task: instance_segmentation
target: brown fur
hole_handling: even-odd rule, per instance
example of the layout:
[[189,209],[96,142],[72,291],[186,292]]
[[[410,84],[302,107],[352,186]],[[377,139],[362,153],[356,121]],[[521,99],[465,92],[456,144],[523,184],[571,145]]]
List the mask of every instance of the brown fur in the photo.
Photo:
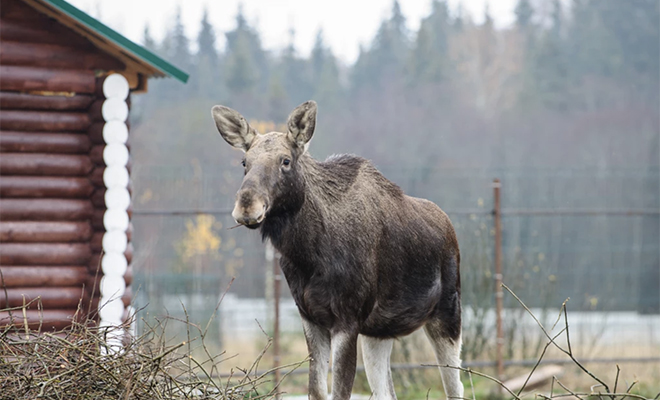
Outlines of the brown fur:
[[[357,334],[384,339],[407,335],[431,321],[426,333],[436,341],[446,340],[460,348],[461,316],[460,295],[459,248],[451,222],[445,213],[430,201],[406,196],[399,187],[385,178],[368,160],[352,155],[333,156],[323,162],[315,161],[305,150],[315,127],[316,104],[308,101],[295,110],[289,118],[287,133],[251,134],[251,127],[242,125],[240,114],[223,109],[213,113],[220,132],[229,143],[245,151],[245,177],[239,190],[233,215],[236,220],[250,228],[260,228],[264,239],[270,239],[282,256],[281,266],[301,315],[307,325],[306,333],[312,354],[316,350],[311,344],[320,337],[341,337],[340,348],[335,355],[333,394],[335,399],[349,398],[354,377]],[[318,384],[320,371],[309,379]],[[320,398],[318,387],[309,397]]]

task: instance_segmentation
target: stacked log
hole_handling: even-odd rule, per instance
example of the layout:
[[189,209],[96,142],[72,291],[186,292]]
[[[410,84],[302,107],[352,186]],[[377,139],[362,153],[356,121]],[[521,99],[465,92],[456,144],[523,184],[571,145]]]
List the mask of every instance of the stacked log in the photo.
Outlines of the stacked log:
[[[6,295],[0,296],[0,309],[30,304],[26,315],[29,327],[39,327],[43,330],[63,328],[70,324],[78,307],[89,303],[90,297],[84,289],[89,279],[87,266],[93,254],[89,244],[93,233],[90,220],[94,211],[90,197],[94,187],[88,177],[93,166],[89,154],[91,143],[87,134],[91,122],[87,110],[95,97],[89,93],[72,96],[47,96],[5,91],[4,75],[0,97],[0,222],[0,270]],[[7,325],[9,316],[7,312],[0,312],[0,325]],[[20,326],[25,321],[20,318],[14,322]]]
[[[0,309],[30,304],[25,314],[13,321],[19,328],[26,322],[32,328],[61,329],[71,324],[77,310],[94,310],[92,317],[98,314],[101,324],[120,324],[130,300],[131,271],[128,266],[131,256],[129,214],[127,127],[128,107],[128,87],[125,77],[102,72],[126,69],[121,62],[101,51],[88,40],[18,0],[3,0],[0,29],[0,144]],[[9,324],[9,312],[0,311],[0,327]]]

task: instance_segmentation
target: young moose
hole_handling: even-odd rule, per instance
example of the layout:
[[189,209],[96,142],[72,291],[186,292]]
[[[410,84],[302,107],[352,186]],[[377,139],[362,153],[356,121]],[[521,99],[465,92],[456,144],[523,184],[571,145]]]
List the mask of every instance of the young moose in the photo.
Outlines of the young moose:
[[400,188],[385,178],[368,160],[352,155],[333,156],[322,162],[316,161],[306,151],[315,129],[317,105],[309,100],[295,109],[288,118],[286,133],[272,132],[259,135],[238,112],[223,106],[213,106],[212,114],[220,134],[231,145],[244,151],[244,179],[238,192],[232,216],[240,224],[252,229],[260,228],[264,239],[270,239],[282,256],[281,266],[303,321],[304,332],[310,354],[309,395],[310,400],[326,400],[329,362],[332,352],[332,400],[350,399],[356,369],[357,338],[360,334],[367,377],[375,399],[396,399],[390,371],[390,356],[394,338],[409,334],[422,326],[436,353],[447,398],[462,398],[463,389],[458,370],[441,366],[460,367],[461,321],[459,250],[454,230],[447,215],[431,201],[406,196]]

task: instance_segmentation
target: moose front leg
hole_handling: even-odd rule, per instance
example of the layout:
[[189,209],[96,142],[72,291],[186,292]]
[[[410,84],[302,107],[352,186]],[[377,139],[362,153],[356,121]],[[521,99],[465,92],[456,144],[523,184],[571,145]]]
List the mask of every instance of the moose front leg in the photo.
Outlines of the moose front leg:
[[310,356],[309,379],[309,400],[327,400],[327,380],[331,348],[331,338],[328,330],[302,318],[304,332]]
[[332,370],[332,400],[350,400],[351,393],[355,377],[357,352],[357,345],[358,331],[339,331],[332,334],[332,355],[333,359]]

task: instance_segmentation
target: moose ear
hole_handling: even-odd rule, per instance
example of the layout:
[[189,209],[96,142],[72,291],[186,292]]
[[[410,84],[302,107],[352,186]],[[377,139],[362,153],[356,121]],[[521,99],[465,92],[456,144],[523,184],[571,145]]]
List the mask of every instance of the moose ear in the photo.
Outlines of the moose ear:
[[240,149],[246,152],[255,137],[257,133],[247,122],[241,114],[230,108],[221,105],[217,105],[212,108],[212,114],[218,130],[223,138],[232,146]]
[[301,149],[306,150],[307,146],[313,135],[315,128],[317,109],[317,103],[311,100],[298,106],[289,116],[287,124],[289,138]]

